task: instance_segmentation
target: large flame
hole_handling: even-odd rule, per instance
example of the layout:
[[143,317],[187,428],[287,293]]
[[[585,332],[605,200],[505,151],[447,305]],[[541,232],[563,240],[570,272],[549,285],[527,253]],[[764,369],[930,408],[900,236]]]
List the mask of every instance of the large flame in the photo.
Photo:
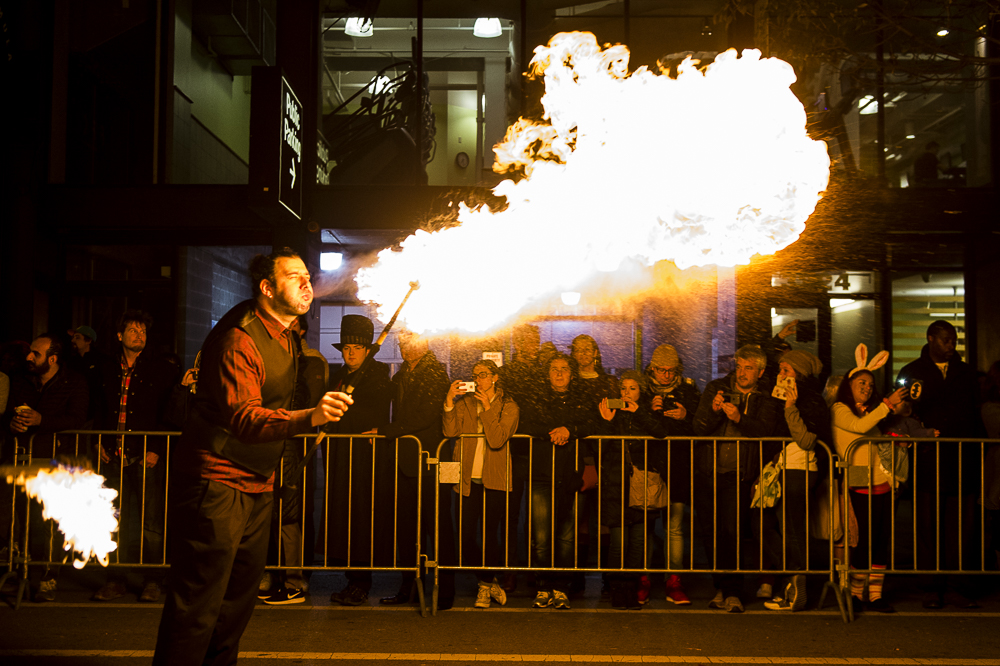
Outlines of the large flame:
[[43,504],[43,518],[57,521],[60,531],[65,535],[64,550],[73,552],[73,567],[82,569],[93,555],[103,567],[108,565],[108,554],[117,547],[112,537],[118,528],[113,502],[118,492],[103,486],[104,477],[86,469],[70,468],[61,465],[48,469],[42,469],[33,477],[8,478],[9,482],[23,484],[29,497],[38,499]]
[[686,60],[675,79],[640,68],[629,75],[627,48],[619,45],[602,50],[591,33],[559,33],[544,47],[536,47],[531,74],[544,77],[545,124],[520,119],[496,148],[498,171],[520,166],[526,175],[518,182],[504,180],[493,191],[507,199],[507,208],[497,213],[460,204],[459,225],[432,233],[419,231],[404,240],[399,250],[382,250],[375,265],[358,273],[359,299],[380,304],[379,317],[384,321],[413,279],[422,283],[401,316],[414,331],[485,331],[509,319],[528,304],[581,285],[598,271],[613,271],[628,259],[648,265],[669,259],[682,269],[710,264],[729,266],[748,263],[754,254],[772,254],[797,240],[828,182],[830,161],[824,143],[807,138],[805,110],[789,88],[796,78],[790,65],[775,58],[762,59],[756,50],[724,52],[702,72]]

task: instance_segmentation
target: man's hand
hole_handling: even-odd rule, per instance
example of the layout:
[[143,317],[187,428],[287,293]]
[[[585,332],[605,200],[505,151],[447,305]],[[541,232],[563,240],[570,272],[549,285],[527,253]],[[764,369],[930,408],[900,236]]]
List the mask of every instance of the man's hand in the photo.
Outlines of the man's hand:
[[563,426],[552,429],[549,433],[552,443],[558,446],[562,446],[567,444],[569,439],[570,434],[568,428]]
[[712,410],[716,412],[720,411],[725,403],[724,398],[724,392],[720,390],[713,399],[712,406]]
[[145,467],[148,469],[154,468],[159,459],[158,453],[151,452],[147,452],[145,459]]
[[723,402],[722,405],[722,409],[731,421],[737,424],[740,422],[741,414],[738,407],[730,403]]
[[675,409],[663,411],[663,415],[668,418],[676,420],[684,420],[687,415],[687,410],[680,402],[674,402]]
[[17,432],[25,432],[29,427],[40,425],[41,421],[41,414],[28,406],[23,405],[15,408],[16,415],[10,425],[11,429]]
[[653,397],[651,407],[653,411],[661,411],[663,408],[663,397],[658,395]]
[[796,319],[789,323],[778,333],[778,337],[783,340],[792,334],[796,332],[796,327],[800,320]]
[[342,392],[327,392],[323,396],[316,407],[312,410],[311,417],[311,424],[314,426],[319,426],[329,422],[338,422],[353,402],[352,396]]

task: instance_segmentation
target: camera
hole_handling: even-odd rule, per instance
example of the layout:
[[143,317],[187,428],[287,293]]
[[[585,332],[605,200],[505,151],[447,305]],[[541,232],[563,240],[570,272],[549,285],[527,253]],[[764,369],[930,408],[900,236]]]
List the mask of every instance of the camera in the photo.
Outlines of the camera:
[[476,389],[475,381],[470,381],[468,382],[461,382],[459,386],[459,390],[464,393],[474,393]]
[[732,404],[738,407],[742,404],[742,399],[743,397],[741,393],[737,392],[733,393],[724,393],[723,396],[724,401]]
[[607,405],[609,409],[623,409],[625,406],[625,402],[621,399],[617,399],[609,398],[607,401]]

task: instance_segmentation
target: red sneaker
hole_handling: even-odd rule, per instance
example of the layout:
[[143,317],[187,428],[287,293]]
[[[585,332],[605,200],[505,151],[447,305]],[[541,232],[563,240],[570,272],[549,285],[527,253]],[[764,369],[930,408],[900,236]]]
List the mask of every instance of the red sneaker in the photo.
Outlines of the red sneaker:
[[689,605],[691,602],[683,590],[679,576],[675,575],[670,575],[667,580],[665,585],[666,591],[666,600],[676,605]]
[[647,575],[641,575],[639,579],[639,583],[637,587],[637,592],[638,602],[640,605],[644,605],[648,602],[651,588],[651,584]]

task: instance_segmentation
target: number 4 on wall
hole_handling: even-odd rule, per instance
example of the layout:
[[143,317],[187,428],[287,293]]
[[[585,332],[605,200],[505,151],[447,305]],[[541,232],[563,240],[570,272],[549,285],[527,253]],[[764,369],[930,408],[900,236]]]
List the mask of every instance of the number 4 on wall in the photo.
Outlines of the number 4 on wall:
[[841,273],[838,277],[834,284],[835,287],[841,287],[844,291],[848,291],[850,287],[849,276],[847,273]]

